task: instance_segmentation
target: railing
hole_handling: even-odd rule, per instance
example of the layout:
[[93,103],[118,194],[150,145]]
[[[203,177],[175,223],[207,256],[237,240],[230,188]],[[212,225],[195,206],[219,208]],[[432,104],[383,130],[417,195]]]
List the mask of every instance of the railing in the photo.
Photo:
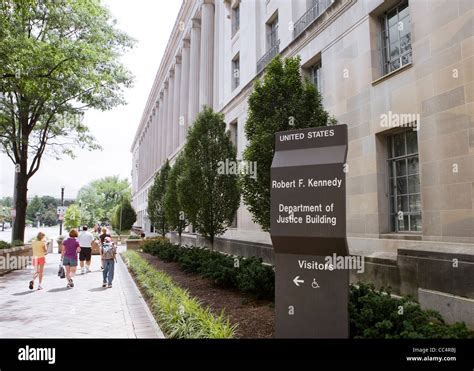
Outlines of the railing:
[[257,63],[257,74],[259,74],[274,57],[279,54],[279,48],[280,40],[277,40],[277,41],[274,46],[271,47]]
[[318,18],[319,18],[321,14],[325,12],[327,8],[331,6],[336,0],[317,0],[315,5],[311,8],[301,17],[298,20],[294,25],[293,32],[293,38],[297,37]]

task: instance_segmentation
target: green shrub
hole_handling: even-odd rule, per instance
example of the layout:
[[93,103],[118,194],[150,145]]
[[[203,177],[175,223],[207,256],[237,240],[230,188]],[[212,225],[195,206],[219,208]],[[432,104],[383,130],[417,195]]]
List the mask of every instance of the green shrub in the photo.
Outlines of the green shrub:
[[130,240],[137,240],[141,239],[141,237],[136,235],[129,235],[128,238]]
[[[252,295],[259,299],[266,299],[273,300],[274,294],[274,273],[273,268],[262,264],[262,261],[255,258],[237,258],[217,252],[211,251],[205,248],[197,247],[189,247],[174,245],[167,240],[162,240],[149,241],[144,244],[143,251],[151,254],[166,262],[178,262],[182,270],[188,273],[197,273],[212,280],[216,285],[225,288],[236,288]],[[235,259],[238,259],[239,264],[235,267]]]
[[451,325],[446,324],[439,313],[431,310],[423,310],[417,302],[408,297],[395,298],[390,295],[390,290],[375,290],[374,285],[361,283],[356,286],[351,284],[349,306],[350,330],[352,338],[383,338],[387,339],[414,338],[428,338],[432,339],[451,338],[474,338],[474,332],[469,330],[464,323],[458,323]]
[[[351,337],[358,338],[474,338],[474,332],[469,330],[462,322],[451,325],[445,324],[440,314],[429,310],[422,310],[419,304],[409,297],[397,298],[392,297],[389,290],[376,291],[373,285],[359,284],[357,286],[351,285],[349,308]],[[233,267],[237,258],[208,250],[204,248],[173,245],[165,239],[146,242],[143,250],[164,260],[178,262],[183,272],[196,273],[213,280],[216,285],[227,288],[236,288],[243,292],[248,293],[259,299],[274,300],[274,287],[275,277],[273,267],[262,264],[262,259],[239,257],[239,267]]]
[[270,266],[263,264],[262,259],[258,259],[254,257],[240,260],[240,268],[237,276],[238,288],[242,291],[249,293],[260,299],[274,300],[274,288],[275,276],[273,268]]
[[239,286],[237,280],[238,274],[238,270],[234,266],[234,260],[232,257],[218,253],[208,252],[206,259],[203,260],[201,265],[200,272],[203,276],[212,280],[218,286],[226,288],[231,288]]
[[0,240],[0,249],[8,249],[12,247],[12,245],[11,244],[6,242],[2,240]]
[[15,247],[19,246],[23,246],[26,244],[23,241],[19,240],[15,240],[10,244]]
[[175,285],[169,276],[155,269],[134,251],[127,251],[123,255],[130,269],[135,273],[138,283],[144,290],[151,302],[151,308],[153,313],[167,337],[174,338],[233,338],[236,326],[232,326],[222,311],[219,316],[215,316],[208,307],[204,309],[197,300],[193,298],[184,290]]

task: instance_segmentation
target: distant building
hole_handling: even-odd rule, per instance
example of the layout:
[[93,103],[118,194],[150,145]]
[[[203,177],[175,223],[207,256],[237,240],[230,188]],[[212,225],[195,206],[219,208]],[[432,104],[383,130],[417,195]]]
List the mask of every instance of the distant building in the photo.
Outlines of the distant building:
[[[347,228],[351,253],[364,255],[377,264],[377,259],[386,259],[386,264],[394,264],[398,273],[389,269],[376,279],[396,285],[396,274],[402,274],[400,249],[425,249],[434,260],[434,251],[458,253],[474,256],[474,65],[473,2],[469,0],[450,1],[430,0],[236,0],[230,1],[191,0],[183,2],[132,145],[133,161],[133,204],[138,214],[138,224],[151,234],[152,228],[146,216],[147,192],[153,181],[153,176],[167,158],[172,161],[183,146],[187,129],[204,104],[224,114],[240,157],[246,145],[244,126],[247,115],[247,100],[255,80],[262,76],[269,61],[276,55],[301,57],[303,73],[315,84],[322,94],[325,108],[341,123],[349,126],[349,141],[347,185]],[[235,224],[222,238],[220,243],[223,250],[236,252],[244,246],[271,262],[270,238],[254,222],[243,204],[238,212]],[[417,281],[416,287],[429,288],[474,298],[474,286],[452,283],[439,286]],[[398,277],[398,284],[404,293],[403,278]],[[430,274],[438,274],[432,266]]]

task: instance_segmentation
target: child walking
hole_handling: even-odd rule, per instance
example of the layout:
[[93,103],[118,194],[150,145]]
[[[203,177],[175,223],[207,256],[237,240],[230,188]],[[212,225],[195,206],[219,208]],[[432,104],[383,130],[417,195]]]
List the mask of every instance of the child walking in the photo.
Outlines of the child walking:
[[34,273],[33,278],[29,283],[29,289],[33,290],[34,286],[34,282],[38,276],[39,279],[39,284],[36,290],[42,290],[42,284],[43,274],[45,262],[45,256],[47,252],[47,248],[45,240],[45,235],[43,232],[39,232],[37,236],[36,240],[32,241],[33,261],[33,265],[35,269]]

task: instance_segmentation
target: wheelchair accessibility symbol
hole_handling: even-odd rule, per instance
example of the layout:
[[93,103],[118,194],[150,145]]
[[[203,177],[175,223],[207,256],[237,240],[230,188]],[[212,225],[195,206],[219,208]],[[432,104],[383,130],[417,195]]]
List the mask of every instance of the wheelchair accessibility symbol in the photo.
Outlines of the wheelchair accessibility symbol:
[[317,279],[313,279],[312,285],[311,283],[312,288],[316,288],[315,289],[320,287],[316,280]]

